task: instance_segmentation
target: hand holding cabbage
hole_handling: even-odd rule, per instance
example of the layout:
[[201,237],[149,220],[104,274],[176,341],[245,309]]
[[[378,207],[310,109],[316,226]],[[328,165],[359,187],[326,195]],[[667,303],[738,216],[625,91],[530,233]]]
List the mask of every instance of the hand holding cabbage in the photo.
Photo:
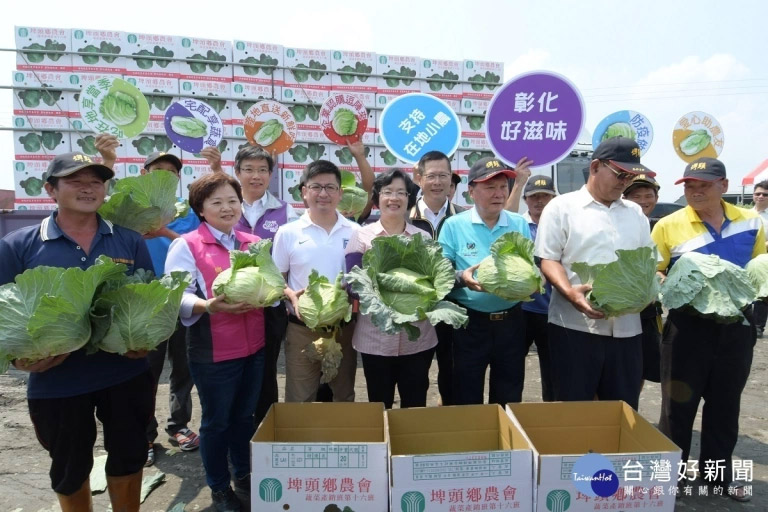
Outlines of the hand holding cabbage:
[[541,273],[535,263],[533,253],[534,246],[532,241],[520,233],[516,232],[508,232],[496,239],[490,249],[491,255],[483,259],[477,270],[477,280],[485,291],[508,301],[532,301],[531,295],[536,292],[543,293],[544,289]]
[[363,211],[368,203],[369,197],[368,193],[357,185],[354,174],[349,171],[341,171],[341,182],[342,196],[340,201],[337,206],[337,210],[345,215],[349,215],[357,219]]
[[258,308],[268,307],[275,302],[284,298],[285,282],[270,253],[272,242],[269,238],[250,245],[248,251],[230,250],[230,267],[219,274],[212,284],[212,290],[215,295],[225,295],[225,302],[230,304],[245,303]]

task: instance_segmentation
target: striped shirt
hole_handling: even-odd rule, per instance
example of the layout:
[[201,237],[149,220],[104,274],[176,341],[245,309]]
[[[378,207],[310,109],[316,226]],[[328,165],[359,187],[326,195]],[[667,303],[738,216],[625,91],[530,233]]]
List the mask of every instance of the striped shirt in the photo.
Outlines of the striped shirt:
[[759,215],[752,210],[743,209],[721,200],[724,209],[725,219],[719,233],[703,221],[690,205],[659,220],[652,232],[652,237],[659,250],[660,260],[657,268],[662,271],[666,271],[685,253],[693,251],[705,254],[714,254],[741,267],[745,266],[755,256],[765,253],[765,235]]

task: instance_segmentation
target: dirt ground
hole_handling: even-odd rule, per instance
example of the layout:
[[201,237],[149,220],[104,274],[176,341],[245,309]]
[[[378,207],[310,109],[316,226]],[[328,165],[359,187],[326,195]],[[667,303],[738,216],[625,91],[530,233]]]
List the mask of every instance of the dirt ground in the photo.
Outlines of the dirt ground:
[[[48,476],[49,458],[38,442],[27,413],[24,373],[13,370],[0,376],[0,450],[0,512],[46,512],[59,510]],[[697,488],[693,489],[694,496],[678,500],[676,510],[685,512],[756,511],[768,511],[768,393],[768,339],[758,339],[749,383],[742,397],[740,437],[734,455],[754,462],[753,500],[748,504],[717,496],[697,497]],[[184,502],[186,511],[213,511],[209,491],[204,482],[204,473],[198,452],[183,453],[170,451],[172,447],[162,435],[158,440],[162,446],[156,448],[157,460],[155,466],[145,470],[145,476],[161,471],[166,474],[166,481],[150,494],[142,506],[142,512],[164,512]],[[660,407],[660,392],[658,384],[646,383],[641,399],[640,413],[652,422],[657,423]],[[537,356],[535,352],[528,355],[524,401],[540,401],[540,385]],[[158,394],[158,417],[164,418],[167,413],[168,389],[166,368]],[[432,364],[428,406],[437,406],[436,363]],[[358,364],[356,392],[358,402],[367,398],[362,366]],[[105,493],[94,496],[94,511],[105,511],[110,503]],[[201,418],[196,394],[191,427],[196,431]],[[698,431],[701,419],[699,414],[695,427],[692,455],[698,455]],[[95,455],[104,455],[100,438],[95,449]],[[284,368],[280,366],[281,390],[284,384]]]

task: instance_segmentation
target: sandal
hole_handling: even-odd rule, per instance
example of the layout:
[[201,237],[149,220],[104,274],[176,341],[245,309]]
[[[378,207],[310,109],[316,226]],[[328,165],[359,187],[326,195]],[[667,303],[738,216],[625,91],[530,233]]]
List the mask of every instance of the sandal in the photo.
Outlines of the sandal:
[[741,502],[749,502],[751,499],[751,494],[747,494],[747,485],[742,482],[735,482],[735,481],[728,484],[728,497],[736,501]]
[[182,428],[169,437],[169,442],[174,445],[178,446],[181,451],[193,451],[199,448],[200,439],[199,436],[188,428]]
[[152,466],[155,462],[155,456],[154,447],[153,443],[150,442],[148,447],[147,458],[146,463],[145,461],[144,467],[148,467]]

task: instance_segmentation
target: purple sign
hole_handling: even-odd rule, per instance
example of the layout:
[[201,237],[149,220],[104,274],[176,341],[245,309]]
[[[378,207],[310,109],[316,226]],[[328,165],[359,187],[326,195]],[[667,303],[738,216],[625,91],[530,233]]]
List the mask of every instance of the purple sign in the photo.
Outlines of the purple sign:
[[523,157],[531,159],[535,167],[544,166],[558,161],[568,154],[577,141],[584,122],[584,109],[581,95],[572,83],[560,75],[550,72],[533,72],[519,75],[506,83],[497,91],[490,103],[486,119],[486,136],[494,152],[502,161],[513,166]]
[[173,143],[184,151],[197,154],[206,147],[216,147],[222,139],[224,129],[222,121],[215,109],[205,102],[190,98],[186,98],[172,104],[165,112],[164,123],[166,133]]

